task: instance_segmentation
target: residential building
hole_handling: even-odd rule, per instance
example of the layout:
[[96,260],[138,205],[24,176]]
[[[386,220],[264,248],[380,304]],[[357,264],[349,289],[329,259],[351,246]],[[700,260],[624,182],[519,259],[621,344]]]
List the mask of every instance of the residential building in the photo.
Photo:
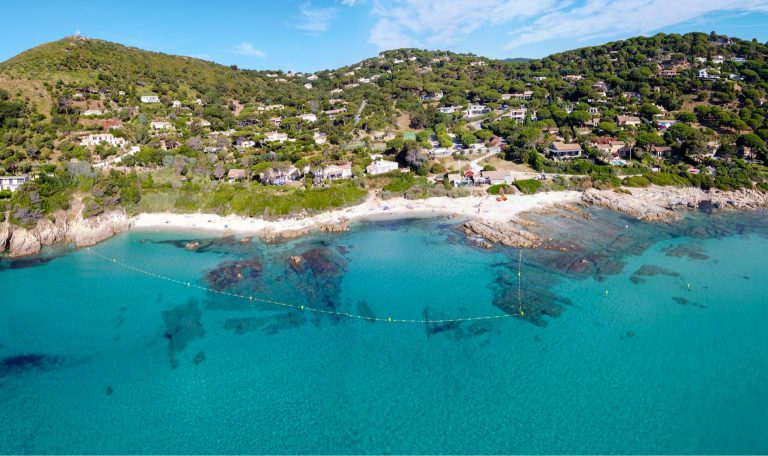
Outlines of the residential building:
[[305,113],[307,114],[302,114],[298,117],[302,120],[306,122],[316,122],[317,120],[317,115],[312,113]]
[[266,185],[274,185],[281,186],[291,182],[297,181],[301,176],[300,171],[295,166],[291,165],[289,166],[276,166],[266,170],[259,175],[259,180]]
[[548,152],[551,157],[556,160],[570,159],[579,158],[582,154],[582,149],[580,145],[576,143],[553,142],[548,148]]
[[396,171],[399,167],[397,162],[389,161],[380,159],[373,162],[365,168],[368,175],[374,175],[385,174],[394,171]]
[[510,185],[514,182],[511,173],[508,171],[481,171],[481,177],[486,183],[490,185],[494,185],[505,184]]
[[318,132],[313,133],[313,137],[315,144],[320,145],[325,144],[327,141],[327,135],[326,133]]
[[446,107],[442,107],[438,108],[438,111],[443,114],[453,114],[453,113],[461,111],[462,107],[460,106],[444,106]]
[[172,103],[172,107],[174,108],[178,108],[182,107],[182,105],[181,101],[177,100],[173,100]]
[[97,134],[91,134],[81,139],[81,145],[88,147],[94,147],[100,144],[106,144],[110,146],[123,148],[125,144],[125,139],[123,138],[113,136],[111,133],[99,133]]
[[17,190],[23,184],[30,180],[29,176],[25,175],[19,176],[0,176],[0,191],[9,191],[13,192]]
[[158,120],[154,120],[150,122],[150,126],[152,129],[159,130],[169,130],[173,128],[173,127],[171,123],[167,121]]
[[719,79],[719,76],[715,74],[710,73],[708,69],[700,69],[698,75],[699,78],[705,80],[715,80]]
[[159,96],[155,95],[147,95],[145,96],[141,96],[140,99],[142,103],[158,103],[161,101],[160,100]]
[[347,179],[353,177],[352,171],[352,167],[351,163],[345,163],[343,164],[338,164],[328,165],[323,168],[322,169],[320,174],[323,180],[329,180],[333,181],[343,179]]
[[265,134],[265,141],[270,142],[284,142],[288,140],[288,135],[289,134],[280,132],[272,131],[274,132],[269,132]]
[[233,183],[240,180],[244,180],[246,177],[246,170],[242,169],[230,169],[227,175],[227,178],[229,183]]
[[628,116],[619,115],[617,118],[617,124],[624,126],[639,126],[642,122],[640,118],[635,116]]
[[486,114],[490,111],[488,107],[484,105],[480,104],[470,104],[464,112],[464,118],[472,118],[480,116]]

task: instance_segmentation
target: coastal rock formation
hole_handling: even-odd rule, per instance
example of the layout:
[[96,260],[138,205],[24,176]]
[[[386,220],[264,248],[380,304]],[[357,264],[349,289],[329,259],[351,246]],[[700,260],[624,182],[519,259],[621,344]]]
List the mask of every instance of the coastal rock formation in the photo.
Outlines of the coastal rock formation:
[[319,230],[325,232],[342,232],[349,231],[349,220],[345,218],[332,222],[326,223],[319,225]]
[[41,248],[41,244],[31,231],[21,228],[13,228],[10,239],[8,243],[8,250],[10,258],[38,253]]
[[70,226],[67,232],[67,238],[72,241],[79,247],[86,246],[90,246],[109,238],[114,235],[128,229],[131,225],[131,221],[123,209],[106,213],[88,219],[84,219],[78,216]]
[[306,235],[309,233],[309,229],[307,228],[305,229],[291,230],[279,231],[275,231],[271,229],[264,229],[261,233],[261,237],[264,242],[268,243],[272,243],[298,238]]
[[508,247],[525,248],[535,248],[542,245],[542,238],[515,223],[504,223],[481,220],[472,220],[463,224],[461,229],[467,236],[478,236],[492,243],[497,243]]
[[7,246],[9,240],[11,236],[11,225],[7,222],[0,222],[0,253],[4,252]]
[[627,214],[640,220],[653,221],[675,221],[683,218],[679,211],[699,209],[742,209],[751,210],[768,207],[768,194],[754,190],[744,189],[736,191],[727,192],[715,189],[707,190],[688,187],[684,188],[652,186],[648,188],[627,190],[627,193],[589,189],[582,194],[582,202],[605,207]]
[[84,220],[79,213],[71,221],[70,214],[63,212],[57,212],[52,219],[41,219],[34,228],[28,230],[5,222],[0,225],[0,253],[6,252],[9,257],[17,257],[39,253],[42,247],[64,242],[73,242],[79,247],[93,245],[129,228],[132,222],[124,210],[117,210]]

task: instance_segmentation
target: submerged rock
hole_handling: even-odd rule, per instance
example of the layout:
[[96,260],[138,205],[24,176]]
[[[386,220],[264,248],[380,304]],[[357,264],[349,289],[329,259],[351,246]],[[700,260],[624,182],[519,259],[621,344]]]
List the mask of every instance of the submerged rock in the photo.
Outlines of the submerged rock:
[[201,312],[195,301],[191,301],[186,304],[175,307],[170,310],[162,312],[162,316],[165,326],[164,337],[169,340],[169,345],[168,349],[171,366],[174,367],[178,365],[176,354],[181,353],[189,344],[205,335],[205,331],[201,323]]
[[47,370],[60,364],[61,360],[59,356],[34,353],[35,354],[27,354],[10,356],[0,359],[0,378],[15,374],[23,373],[32,370]]
[[254,259],[248,260],[239,260],[222,263],[215,269],[205,274],[204,281],[210,285],[214,290],[221,291],[231,287],[241,282],[245,279],[256,279],[260,277],[263,271],[263,267],[259,261]]
[[482,220],[473,220],[463,224],[460,230],[469,236],[478,236],[483,238],[490,242],[499,244],[510,247],[523,248],[533,248],[540,247],[543,241],[539,236],[517,224],[512,222],[506,223],[494,222]]

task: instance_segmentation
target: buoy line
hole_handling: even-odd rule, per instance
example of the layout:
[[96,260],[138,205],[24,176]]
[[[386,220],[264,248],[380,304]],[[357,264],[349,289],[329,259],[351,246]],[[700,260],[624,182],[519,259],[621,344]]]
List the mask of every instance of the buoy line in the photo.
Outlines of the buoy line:
[[374,322],[417,324],[431,324],[454,323],[488,320],[498,320],[519,317],[524,317],[525,314],[522,310],[522,302],[520,298],[520,271],[518,271],[518,299],[519,313],[448,319],[404,319],[388,317],[375,317],[318,308],[312,306],[293,304],[255,296],[228,292],[214,289],[188,281],[183,281],[142,269],[123,262],[115,258],[107,257],[96,252],[90,248],[85,249],[91,254],[105,261],[146,276],[169,282],[188,288],[193,288],[212,293],[245,300],[252,302],[259,302],[296,310]]

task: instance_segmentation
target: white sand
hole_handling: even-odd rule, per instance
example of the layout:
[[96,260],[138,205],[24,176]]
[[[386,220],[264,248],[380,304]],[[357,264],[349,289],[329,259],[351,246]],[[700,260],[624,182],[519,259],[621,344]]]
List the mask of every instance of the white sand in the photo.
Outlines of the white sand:
[[509,221],[522,212],[546,208],[556,204],[579,201],[581,192],[568,192],[548,192],[531,195],[521,195],[507,196],[508,200],[499,202],[495,196],[455,198],[441,197],[422,200],[408,200],[401,198],[386,200],[375,199],[372,195],[362,204],[309,217],[290,217],[274,220],[234,216],[223,217],[211,214],[142,213],[135,217],[133,227],[140,229],[184,229],[207,230],[248,234],[259,234],[266,231],[275,233],[311,229],[323,224],[331,224],[345,219],[351,221],[367,219],[454,216],[482,219],[492,221]]

